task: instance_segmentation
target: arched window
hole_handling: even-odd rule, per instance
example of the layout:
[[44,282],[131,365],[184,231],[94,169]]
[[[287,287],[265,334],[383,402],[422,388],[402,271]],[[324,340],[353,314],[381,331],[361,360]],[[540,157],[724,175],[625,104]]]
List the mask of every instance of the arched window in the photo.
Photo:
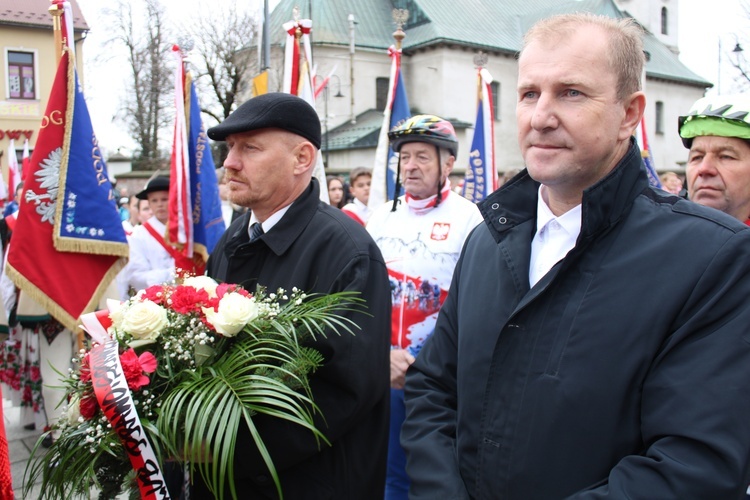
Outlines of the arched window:
[[661,32],[664,36],[668,34],[668,12],[667,7],[662,7],[661,12]]

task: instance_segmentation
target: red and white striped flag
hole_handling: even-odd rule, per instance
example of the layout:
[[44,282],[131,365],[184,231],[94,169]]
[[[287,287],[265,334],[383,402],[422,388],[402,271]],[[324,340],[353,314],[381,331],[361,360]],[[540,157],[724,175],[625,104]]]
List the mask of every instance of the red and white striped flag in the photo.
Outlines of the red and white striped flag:
[[21,177],[19,169],[14,141],[14,139],[10,139],[8,151],[8,165],[9,169],[8,186],[8,201],[14,201],[16,189],[21,181]]
[[30,169],[30,164],[31,166],[30,160],[29,143],[28,139],[25,139],[24,143],[23,156],[22,154],[21,176],[22,180],[25,180],[25,177]]
[[185,113],[185,98],[184,83],[185,79],[183,59],[179,47],[175,45],[173,51],[177,61],[174,89],[175,117],[173,142],[170,169],[168,240],[184,245],[183,254],[189,258],[193,258],[193,243],[192,204],[190,186],[190,176],[187,133]]
[[[291,21],[284,24],[283,28],[287,34],[285,53],[284,75],[283,82],[283,92],[299,96],[315,108],[315,92],[313,84],[315,77],[315,72],[312,63],[312,57],[310,35],[312,28],[312,21],[307,19],[296,21]],[[313,176],[318,179],[320,186],[320,200],[329,203],[329,199],[322,156],[318,151],[316,164],[313,170]],[[299,29],[301,37],[296,36]],[[302,42],[302,47],[300,47],[300,38]]]

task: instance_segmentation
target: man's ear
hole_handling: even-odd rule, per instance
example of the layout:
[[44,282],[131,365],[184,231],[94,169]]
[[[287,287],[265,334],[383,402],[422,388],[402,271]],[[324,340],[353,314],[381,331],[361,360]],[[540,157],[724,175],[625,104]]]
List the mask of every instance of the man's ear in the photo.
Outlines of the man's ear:
[[445,177],[446,178],[452,173],[455,161],[455,157],[451,154],[447,159],[445,163],[446,164],[442,166],[442,173]]
[[317,160],[318,151],[313,144],[307,141],[302,141],[295,149],[295,153],[296,163],[294,171],[295,174],[300,174],[313,169]]
[[646,100],[645,95],[641,90],[632,94],[626,99],[624,104],[625,108],[625,114],[620,128],[619,137],[620,140],[627,140],[633,135],[637,127],[640,123],[645,110]]

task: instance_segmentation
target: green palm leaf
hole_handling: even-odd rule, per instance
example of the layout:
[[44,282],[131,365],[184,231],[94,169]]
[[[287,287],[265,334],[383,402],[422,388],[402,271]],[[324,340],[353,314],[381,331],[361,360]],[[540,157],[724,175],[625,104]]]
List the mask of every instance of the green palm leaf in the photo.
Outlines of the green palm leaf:
[[[283,336],[262,339],[247,337],[237,343],[211,366],[198,369],[169,393],[162,406],[157,424],[160,435],[172,453],[190,462],[191,470],[198,470],[214,494],[220,498],[224,497],[225,484],[229,484],[232,497],[236,498],[233,467],[237,433],[241,420],[248,424],[255,443],[279,488],[278,476],[261,438],[255,429],[252,420],[253,414],[263,414],[284,419],[309,429],[316,437],[326,440],[313,424],[313,412],[317,410],[311,398],[306,376],[310,369],[303,370],[301,374],[285,366],[294,366],[303,351],[309,368],[314,368],[320,362],[295,343],[291,343]],[[278,380],[279,376],[291,380],[291,384]],[[289,386],[302,388],[300,393]]]

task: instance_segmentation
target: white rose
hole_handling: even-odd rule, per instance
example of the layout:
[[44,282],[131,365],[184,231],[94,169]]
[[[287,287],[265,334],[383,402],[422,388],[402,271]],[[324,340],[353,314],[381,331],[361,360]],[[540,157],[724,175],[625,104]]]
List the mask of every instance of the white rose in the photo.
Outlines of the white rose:
[[216,281],[209,277],[204,275],[194,276],[188,277],[183,280],[182,284],[186,286],[191,286],[198,290],[202,289],[206,291],[210,297],[217,297],[216,291],[218,284]]
[[214,312],[213,308],[202,308],[208,322],[215,328],[218,333],[228,337],[233,337],[240,331],[250,322],[258,316],[259,312],[258,306],[254,298],[244,296],[238,293],[228,293],[219,301],[218,310]]
[[114,309],[110,310],[109,316],[112,321],[112,326],[115,330],[119,330],[122,328],[122,324],[124,319],[124,314],[127,308],[123,305],[124,306]]
[[124,311],[124,315],[121,326],[122,330],[128,333],[137,339],[146,340],[152,340],[158,337],[161,332],[168,324],[167,312],[165,308],[153,302],[147,300],[142,302],[135,302]]

